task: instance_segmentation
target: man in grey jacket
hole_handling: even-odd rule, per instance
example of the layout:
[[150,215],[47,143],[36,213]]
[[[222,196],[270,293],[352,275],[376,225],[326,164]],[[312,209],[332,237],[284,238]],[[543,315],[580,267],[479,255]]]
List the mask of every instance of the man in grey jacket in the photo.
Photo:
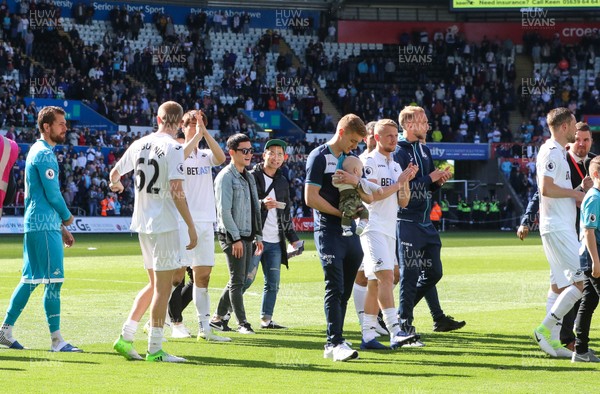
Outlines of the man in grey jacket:
[[231,160],[230,164],[219,173],[215,180],[215,193],[217,210],[218,236],[221,247],[226,256],[230,275],[230,279],[223,292],[218,305],[217,310],[210,324],[216,330],[228,331],[227,322],[224,318],[231,308],[235,314],[239,325],[237,331],[244,334],[255,334],[246,318],[243,300],[243,290],[247,269],[252,260],[253,248],[253,242],[257,243],[255,255],[259,255],[263,252],[260,206],[255,179],[246,169],[250,164],[252,158],[253,150],[249,136],[237,133],[227,140],[227,147]]

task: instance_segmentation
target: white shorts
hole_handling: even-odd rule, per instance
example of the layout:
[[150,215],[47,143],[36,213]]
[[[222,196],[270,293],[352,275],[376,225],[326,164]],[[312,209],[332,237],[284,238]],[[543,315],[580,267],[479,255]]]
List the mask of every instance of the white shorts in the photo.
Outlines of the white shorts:
[[568,286],[573,283],[583,281],[585,276],[581,268],[578,252],[580,244],[574,231],[559,231],[541,235],[543,248],[551,269],[550,280],[552,284],[556,284],[558,288],[563,288]]
[[376,231],[369,231],[359,237],[364,254],[363,262],[364,268],[364,273],[368,280],[376,280],[375,272],[387,270],[393,270],[395,265],[397,265],[396,252],[396,240],[392,237]]
[[176,230],[167,232],[155,234],[150,234],[138,233],[145,269],[152,269],[155,271],[164,271],[173,270],[181,268],[181,256],[179,234],[179,230]]
[[180,244],[182,256],[181,263],[184,266],[189,266],[193,267],[198,266],[209,266],[211,267],[215,265],[214,240],[214,230],[212,222],[195,222],[195,227],[198,238],[197,246],[191,250],[186,250],[186,247],[189,243],[189,238],[187,226],[184,222],[180,222]]

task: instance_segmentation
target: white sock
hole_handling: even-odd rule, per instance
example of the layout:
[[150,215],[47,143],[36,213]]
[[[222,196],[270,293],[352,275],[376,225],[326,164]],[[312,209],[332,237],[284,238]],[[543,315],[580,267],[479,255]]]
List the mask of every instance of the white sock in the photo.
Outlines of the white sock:
[[367,293],[367,287],[354,283],[353,288],[353,295],[354,303],[359,322],[362,328],[363,323],[364,309],[365,301]]
[[3,324],[0,330],[0,344],[9,347],[15,342],[15,340],[12,335],[12,330],[13,326],[7,324]]
[[161,350],[162,349],[163,329],[162,327],[152,327],[148,339],[148,353],[153,354]]
[[547,314],[549,313],[557,299],[559,295],[560,294],[556,293],[550,289],[548,292],[546,304],[546,310]]
[[207,288],[200,288],[194,285],[193,290],[193,299],[195,304],[198,317],[199,326],[200,332],[210,332],[209,319],[210,321],[210,297]]
[[375,330],[375,326],[377,323],[377,315],[370,315],[365,313],[363,318],[362,331],[362,337],[364,342],[368,342],[376,338],[377,334]]
[[562,323],[563,316],[570,311],[578,300],[582,298],[582,293],[575,285],[571,285],[560,294],[553,306],[542,322],[544,325],[552,331],[552,339],[558,339],[557,330],[556,325]]
[[398,321],[397,314],[397,310],[394,307],[390,308],[382,309],[383,319],[388,329],[391,338],[397,335],[400,331],[400,325]]
[[124,340],[129,341],[133,341],[136,332],[138,327],[138,322],[130,319],[128,319],[123,326],[122,331],[122,335]]
[[60,332],[60,330],[58,330],[51,333],[52,346],[55,350],[59,350],[65,342]]

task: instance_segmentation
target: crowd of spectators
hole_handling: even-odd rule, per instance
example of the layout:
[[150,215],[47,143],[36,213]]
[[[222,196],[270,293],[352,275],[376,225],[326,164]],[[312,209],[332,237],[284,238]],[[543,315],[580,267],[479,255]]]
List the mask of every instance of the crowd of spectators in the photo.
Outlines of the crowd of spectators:
[[[114,164],[131,144],[148,133],[120,131],[109,137],[105,131],[73,128],[68,131],[64,145],[58,146],[55,150],[60,169],[60,183],[64,198],[68,205],[77,215],[98,216],[126,215],[131,213],[133,208],[134,182],[131,173],[121,178],[126,190],[118,195],[111,193],[108,187],[108,175]],[[310,210],[305,204],[303,197],[303,187],[305,176],[305,158],[312,150],[326,141],[322,139],[311,142],[305,140],[296,142],[288,141],[287,153],[288,157],[287,163],[281,169],[290,183],[290,194],[292,202],[292,213],[294,217],[312,217]],[[20,152],[19,157],[14,166],[14,171],[17,184],[17,197],[14,205],[7,209],[6,214],[23,215],[24,195],[24,172],[27,147]],[[20,144],[30,144],[37,139],[37,131],[32,128],[17,129],[11,126],[6,133],[6,137]],[[268,137],[253,139],[253,147],[257,153],[252,157],[252,166],[262,161],[262,150]],[[216,134],[216,139],[222,149],[226,152],[226,137]],[[215,176],[222,167],[217,167],[212,170]],[[116,209],[109,208],[116,205]]]
[[537,190],[535,175],[535,160],[538,148],[550,135],[546,120],[546,114],[552,108],[561,106],[569,108],[575,115],[577,119],[581,119],[583,114],[600,114],[600,74],[595,73],[596,54],[600,54],[600,34],[596,33],[585,36],[576,44],[563,44],[558,33],[550,39],[544,39],[534,32],[524,35],[524,52],[530,54],[534,65],[533,76],[522,81],[517,90],[519,95],[518,109],[523,120],[518,129],[513,131],[513,141],[518,142],[507,149],[498,146],[497,157],[504,158],[501,167],[511,185],[524,204]]
[[[583,114],[600,114],[600,73],[594,73],[596,57],[600,55],[600,32],[584,36],[578,44],[568,44],[562,43],[558,34],[551,39],[544,39],[534,32],[524,36],[524,50],[530,54],[534,65],[533,76],[522,81],[518,89],[520,94],[519,111],[524,120],[519,130],[516,130],[516,140],[526,142],[538,142],[550,136],[545,120],[545,114],[552,108],[560,106],[567,107],[580,119]],[[550,66],[544,70],[540,66],[545,63]]]
[[436,142],[482,142],[511,139],[508,123],[509,110],[514,109],[516,101],[514,84],[516,77],[513,53],[513,43],[509,40],[501,41],[497,36],[493,41],[484,36],[480,43],[468,42],[460,35],[449,31],[444,34],[436,31],[431,41],[427,31],[412,35],[405,33],[400,36],[400,46],[405,53],[422,54],[413,59],[408,55],[403,66],[417,86],[411,91],[406,91],[411,84],[402,85],[393,80],[399,71],[396,65],[397,60],[382,55],[391,53],[382,51],[377,55],[363,56],[351,56],[341,60],[336,53],[330,60],[322,50],[320,42],[314,45],[318,50],[307,48],[307,61],[312,69],[321,74],[319,79],[324,80],[342,112],[353,112],[365,119],[374,120],[386,117],[394,118],[404,105],[417,104],[424,107],[433,130],[430,140]]

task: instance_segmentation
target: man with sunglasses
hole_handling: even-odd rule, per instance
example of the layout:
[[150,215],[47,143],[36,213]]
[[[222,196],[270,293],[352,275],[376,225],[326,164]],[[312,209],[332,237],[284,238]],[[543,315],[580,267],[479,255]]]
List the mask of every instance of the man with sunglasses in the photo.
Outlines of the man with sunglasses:
[[216,311],[210,324],[215,329],[223,330],[227,326],[223,319],[231,308],[234,312],[238,321],[238,332],[244,334],[254,334],[253,329],[246,319],[243,297],[243,290],[247,269],[252,260],[253,250],[253,243],[257,244],[255,255],[259,256],[263,252],[261,210],[255,179],[246,169],[251,163],[253,151],[250,139],[247,135],[239,133],[231,136],[227,141],[227,147],[231,160],[230,164],[220,171],[215,180],[215,193],[217,210],[218,236],[221,247],[226,256],[230,276],[230,280],[223,291]]

